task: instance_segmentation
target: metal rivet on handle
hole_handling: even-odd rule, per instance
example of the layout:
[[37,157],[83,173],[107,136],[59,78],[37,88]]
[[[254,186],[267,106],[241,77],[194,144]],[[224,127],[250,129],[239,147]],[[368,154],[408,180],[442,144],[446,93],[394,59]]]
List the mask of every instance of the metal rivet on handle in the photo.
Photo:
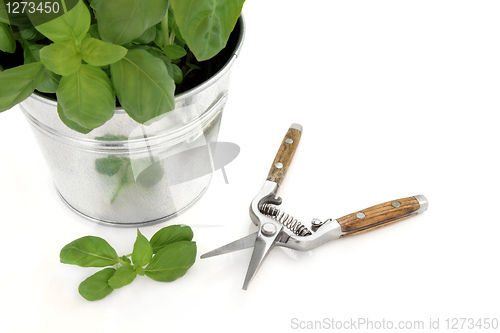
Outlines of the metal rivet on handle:
[[288,138],[284,141],[288,144],[292,144],[294,141],[292,139]]
[[399,208],[401,205],[402,204],[398,201],[394,201],[393,200],[392,205],[394,208]]
[[358,212],[356,215],[356,216],[358,219],[362,219],[365,218],[365,214],[361,212]]
[[281,162],[277,162],[276,164],[275,162],[275,167],[279,169],[283,168],[283,164]]
[[271,223],[266,223],[261,227],[262,233],[263,235],[268,236],[273,236],[276,232],[277,230],[275,225]]

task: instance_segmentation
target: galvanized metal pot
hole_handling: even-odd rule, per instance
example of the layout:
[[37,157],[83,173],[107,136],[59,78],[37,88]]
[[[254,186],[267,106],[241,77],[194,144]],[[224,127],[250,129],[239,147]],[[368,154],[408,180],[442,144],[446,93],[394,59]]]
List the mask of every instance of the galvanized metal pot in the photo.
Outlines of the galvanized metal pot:
[[85,135],[67,128],[58,117],[56,101],[36,93],[19,104],[32,129],[51,172],[56,188],[62,199],[72,210],[84,217],[97,222],[114,225],[133,226],[156,223],[172,217],[189,206],[198,199],[208,186],[211,179],[211,146],[217,139],[223,109],[227,98],[230,70],[240,50],[244,35],[244,24],[241,17],[235,30],[238,34],[227,62],[215,75],[200,85],[175,97],[176,109],[160,117],[150,124],[142,125],[131,119],[123,109],[116,108],[114,117],[104,125]]

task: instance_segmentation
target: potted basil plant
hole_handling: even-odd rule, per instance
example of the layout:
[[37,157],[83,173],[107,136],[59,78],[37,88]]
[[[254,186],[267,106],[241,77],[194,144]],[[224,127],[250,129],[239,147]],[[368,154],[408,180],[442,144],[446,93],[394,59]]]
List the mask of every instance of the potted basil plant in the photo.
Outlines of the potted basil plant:
[[19,104],[31,126],[48,165],[61,198],[77,213],[94,221],[127,226],[158,222],[173,216],[196,200],[209,185],[213,144],[217,138],[222,112],[227,96],[230,68],[241,47],[244,31],[243,21],[240,17],[244,0],[66,0],[21,2],[8,0],[0,0],[0,113]]

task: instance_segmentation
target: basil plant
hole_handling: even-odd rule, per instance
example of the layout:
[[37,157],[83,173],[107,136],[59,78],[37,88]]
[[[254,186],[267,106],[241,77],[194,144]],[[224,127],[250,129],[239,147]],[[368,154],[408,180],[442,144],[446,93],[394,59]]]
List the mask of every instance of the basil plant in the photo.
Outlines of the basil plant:
[[176,86],[183,84],[187,75],[196,72],[205,61],[215,56],[224,48],[241,13],[244,0],[58,0],[50,1],[34,0],[27,2],[0,0],[0,51],[14,53],[21,46],[24,56],[23,64],[0,72],[0,112],[7,110],[28,97],[35,90],[44,93],[55,93],[58,101],[57,109],[60,118],[68,127],[81,133],[87,133],[105,123],[113,116],[118,101],[122,108],[137,122],[144,123],[175,108],[174,97]]

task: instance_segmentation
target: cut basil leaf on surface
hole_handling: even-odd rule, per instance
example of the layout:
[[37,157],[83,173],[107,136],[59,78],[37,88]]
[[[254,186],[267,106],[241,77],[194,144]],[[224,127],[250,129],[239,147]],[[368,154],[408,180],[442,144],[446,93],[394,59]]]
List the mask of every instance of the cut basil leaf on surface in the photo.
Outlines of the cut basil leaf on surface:
[[76,265],[82,267],[103,267],[113,265],[119,262],[118,256],[115,250],[102,238],[93,236],[85,236],[74,241],[64,246],[60,253],[60,259],[61,263]]
[[111,293],[114,289],[109,286],[108,281],[115,273],[116,270],[113,268],[106,268],[100,271],[99,271],[86,279],[80,284],[78,289],[81,296],[87,300],[94,301],[102,299]]
[[126,265],[118,268],[114,274],[108,281],[109,286],[113,289],[117,289],[127,285],[133,282],[137,275],[137,274],[130,265]]
[[196,257],[196,243],[189,241],[180,241],[163,247],[153,258],[146,268],[144,269],[145,275],[157,281],[167,282],[171,282],[184,275],[190,267],[194,264]]
[[193,237],[193,231],[189,226],[185,225],[174,225],[165,227],[156,232],[152,237],[150,242],[153,248],[154,253],[156,253],[164,247],[170,244],[181,241],[191,241]]
[[149,241],[140,233],[139,229],[137,229],[137,237],[134,246],[132,254],[132,261],[135,265],[140,266],[144,266],[149,263],[153,255],[153,249]]

